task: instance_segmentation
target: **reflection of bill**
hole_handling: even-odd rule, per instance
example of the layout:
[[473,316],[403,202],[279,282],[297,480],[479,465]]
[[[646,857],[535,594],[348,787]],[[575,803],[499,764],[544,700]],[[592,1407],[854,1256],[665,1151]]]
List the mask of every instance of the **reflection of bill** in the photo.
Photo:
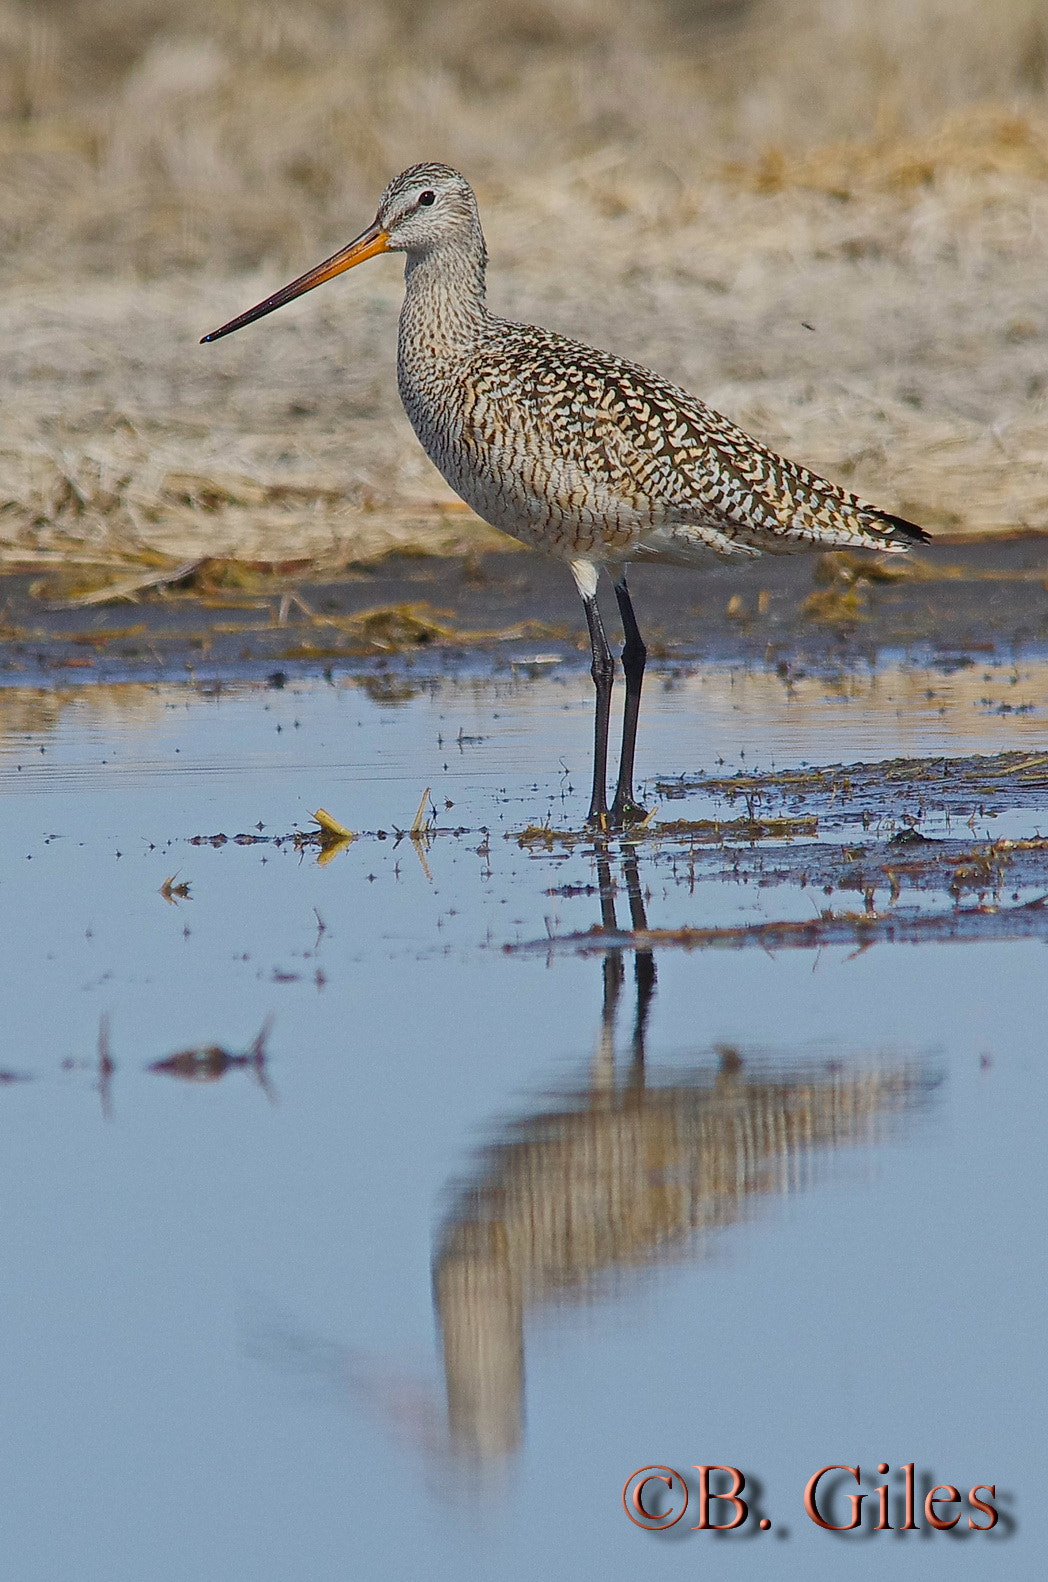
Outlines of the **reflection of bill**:
[[[622,950],[605,953],[603,1011],[596,1051],[585,1082],[541,1110],[507,1125],[480,1155],[473,1175],[458,1188],[439,1236],[434,1263],[434,1295],[441,1328],[451,1444],[457,1451],[491,1461],[514,1451],[523,1435],[524,1321],[527,1309],[588,1293],[625,1271],[693,1253],[697,1238],[745,1219],[763,1198],[802,1190],[812,1178],[814,1153],[875,1140],[886,1116],[915,1108],[928,1095],[928,1077],[915,1066],[848,1068],[838,1064],[748,1066],[734,1049],[664,1074],[651,1071],[645,1061],[645,1025],[656,981],[652,952],[636,951],[636,1004],[626,1061],[620,1060],[614,1032],[625,973]],[[623,870],[634,929],[645,927],[635,853],[624,857]],[[603,927],[615,928],[613,875],[607,855],[598,855]],[[654,1487],[644,1497],[651,1508]]]

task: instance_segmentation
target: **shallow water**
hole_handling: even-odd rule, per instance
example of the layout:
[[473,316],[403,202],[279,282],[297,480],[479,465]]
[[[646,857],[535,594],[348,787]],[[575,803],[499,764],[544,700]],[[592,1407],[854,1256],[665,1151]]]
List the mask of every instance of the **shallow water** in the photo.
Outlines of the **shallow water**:
[[[707,1564],[735,1577],[1037,1576],[1043,1449],[1044,941],[733,951],[531,949],[609,921],[673,928],[815,916],[811,888],[697,867],[684,840],[520,845],[525,825],[577,826],[586,798],[590,686],[575,668],[535,664],[501,678],[364,677],[211,690],[169,684],[0,693],[0,908],[4,939],[2,1310],[4,1551],[10,1576],[37,1578],[501,1577],[683,1575]],[[642,725],[642,771],[664,781],[724,762],[730,769],[1043,748],[1048,666],[1027,662],[940,672],[902,667],[785,680],[756,668],[655,676]],[[905,1462],[915,1463],[920,1531],[832,1534],[804,1515],[804,1484],[825,1463],[859,1464],[873,1517],[885,1482],[898,1528]],[[692,1477],[692,1507],[668,1534],[643,1532],[625,1518],[621,1489],[633,1470],[657,1462]],[[695,1532],[698,1463],[742,1468],[755,1514],[738,1533]],[[194,836],[288,836],[320,804],[361,836],[325,861],[291,843],[193,844]],[[969,839],[1048,831],[1048,813],[1004,799],[970,812]],[[957,1529],[932,1533],[920,1505],[930,1484],[956,1484],[965,1500]],[[992,1533],[968,1532],[968,1489],[994,1483],[1002,1521]],[[663,805],[662,819],[734,815],[717,797],[698,791]],[[402,838],[428,785],[440,832]],[[909,813],[903,792],[867,839],[886,842]],[[831,1520],[845,1521],[852,1480],[833,1499]]]

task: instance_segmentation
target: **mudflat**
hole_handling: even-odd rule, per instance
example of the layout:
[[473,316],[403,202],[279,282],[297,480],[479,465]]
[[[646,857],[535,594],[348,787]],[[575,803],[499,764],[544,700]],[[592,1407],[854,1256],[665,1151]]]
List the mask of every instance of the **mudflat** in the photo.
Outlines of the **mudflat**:
[[[315,674],[342,664],[403,668],[431,662],[442,670],[552,661],[589,664],[579,601],[565,567],[534,553],[460,556],[391,556],[324,577],[308,561],[252,564],[209,557],[162,569],[92,564],[24,568],[0,578],[0,674],[11,682],[64,672],[109,679],[184,674],[186,668],[237,677],[277,663],[290,673]],[[635,567],[630,584],[653,662],[692,665],[705,660],[753,662],[788,674],[798,666],[869,662],[884,650],[909,652],[920,664],[975,671],[981,661],[1041,652],[1048,643],[1048,539],[1032,538],[940,542],[903,558],[840,553],[757,561],[700,575],[670,568]]]

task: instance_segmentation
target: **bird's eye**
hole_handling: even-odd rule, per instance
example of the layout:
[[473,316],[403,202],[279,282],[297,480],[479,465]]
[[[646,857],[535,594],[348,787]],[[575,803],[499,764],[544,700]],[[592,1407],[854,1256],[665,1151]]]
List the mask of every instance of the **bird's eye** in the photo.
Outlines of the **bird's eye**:
[[431,190],[426,190],[420,194],[418,201],[419,205],[432,205],[435,201],[435,193]]

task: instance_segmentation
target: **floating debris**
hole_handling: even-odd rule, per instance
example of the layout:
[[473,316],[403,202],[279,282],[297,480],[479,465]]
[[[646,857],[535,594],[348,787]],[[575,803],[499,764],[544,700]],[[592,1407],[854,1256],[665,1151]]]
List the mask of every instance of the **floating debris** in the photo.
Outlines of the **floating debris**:
[[356,838],[355,833],[342,824],[323,808],[319,808],[311,816],[319,826],[319,832],[321,840],[348,842]]
[[410,828],[409,833],[412,839],[419,839],[427,830],[431,823],[426,817],[427,804],[430,798],[430,787],[427,787],[422,794],[416,813]]
[[178,872],[166,878],[158,892],[170,905],[176,905],[182,900],[191,899],[189,881],[177,882]]
[[893,841],[856,845],[824,842],[777,846],[693,847],[683,852],[671,847],[652,853],[654,859],[672,863],[687,862],[693,874],[718,882],[754,883],[762,888],[793,886],[830,895],[836,892],[856,892],[868,898],[886,890],[894,903],[905,889],[958,898],[965,894],[1001,901],[1006,886],[1013,900],[1032,898],[1030,893],[1048,890],[1048,836],[1019,840],[1001,840],[983,843],[954,840],[923,840],[900,847]]
[[248,1070],[272,1102],[274,1097],[266,1068],[266,1046],[273,1021],[273,1017],[267,1017],[249,1049],[239,1053],[231,1052],[218,1045],[196,1046],[149,1064],[146,1070],[194,1082],[213,1082],[224,1076],[228,1071],[238,1069]]
[[318,842],[321,848],[317,858],[318,865],[323,866],[329,863],[337,854],[345,849],[357,838],[357,834],[342,824],[324,809],[320,808],[312,816],[318,826],[317,830],[297,833],[293,838],[296,846],[301,848],[311,841]]

